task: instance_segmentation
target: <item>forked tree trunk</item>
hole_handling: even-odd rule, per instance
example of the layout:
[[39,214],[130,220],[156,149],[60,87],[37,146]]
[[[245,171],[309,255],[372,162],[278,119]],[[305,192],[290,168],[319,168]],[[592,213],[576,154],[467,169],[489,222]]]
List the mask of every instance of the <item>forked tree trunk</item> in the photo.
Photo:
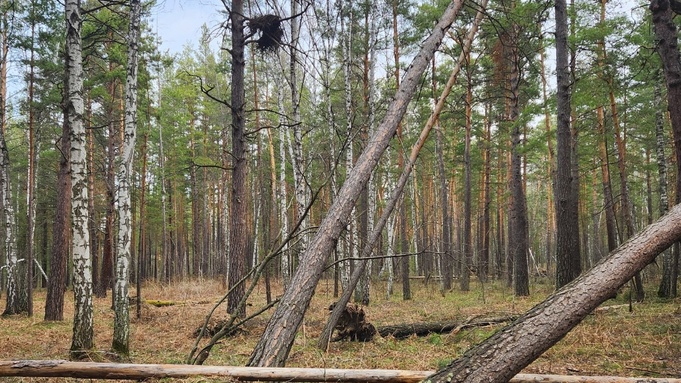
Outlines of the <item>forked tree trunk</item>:
[[652,261],[659,254],[675,242],[681,240],[681,205],[676,205],[669,213],[632,238],[591,269],[564,287],[530,310],[514,322],[473,348],[441,370],[424,381],[433,383],[438,382],[506,382],[562,338],[600,304],[611,297],[618,289]]
[[83,94],[83,74],[81,44],[81,28],[82,22],[80,4],[80,0],[67,0],[65,5],[66,23],[66,77],[68,94],[66,100],[67,120],[70,127],[71,155],[70,163],[72,194],[72,247],[73,267],[74,313],[73,334],[71,348],[72,356],[79,356],[94,346],[92,279],[89,232],[87,228],[89,216],[88,207],[87,169],[86,162],[86,134],[83,122],[84,107]]
[[453,1],[444,13],[442,19],[435,27],[431,35],[423,43],[421,51],[417,53],[395,97],[389,106],[385,117],[370,140],[372,144],[366,147],[358,159],[353,170],[348,176],[336,199],[330,208],[306,251],[301,257],[301,262],[307,266],[298,268],[289,287],[284,293],[278,306],[259,341],[250,357],[248,364],[252,366],[279,366],[285,363],[297,331],[301,323],[317,284],[322,275],[327,257],[335,245],[343,229],[347,225],[350,214],[361,191],[365,186],[372,172],[396,131],[398,123],[406,112],[406,108],[418,85],[422,74],[462,5],[463,1]]
[[140,0],[130,0],[130,24],[127,38],[128,48],[128,60],[126,68],[125,101],[125,129],[121,156],[118,166],[118,203],[119,223],[117,243],[118,250],[114,299],[114,327],[112,345],[113,350],[124,355],[129,354],[129,311],[128,294],[132,241],[132,215],[130,191],[132,180],[132,164],[134,155],[137,126],[137,100],[138,46],[140,30],[140,21],[141,7]]

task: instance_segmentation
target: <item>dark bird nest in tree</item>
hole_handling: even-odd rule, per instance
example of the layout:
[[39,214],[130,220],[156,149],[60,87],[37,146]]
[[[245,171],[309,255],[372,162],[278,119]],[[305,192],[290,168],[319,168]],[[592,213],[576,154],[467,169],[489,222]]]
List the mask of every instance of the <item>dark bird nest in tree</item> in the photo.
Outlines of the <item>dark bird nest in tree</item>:
[[260,50],[264,52],[267,51],[275,51],[281,44],[281,40],[284,32],[281,26],[281,18],[277,15],[268,14],[249,19],[248,24],[250,30],[252,34],[261,33],[260,37],[257,41],[257,45]]

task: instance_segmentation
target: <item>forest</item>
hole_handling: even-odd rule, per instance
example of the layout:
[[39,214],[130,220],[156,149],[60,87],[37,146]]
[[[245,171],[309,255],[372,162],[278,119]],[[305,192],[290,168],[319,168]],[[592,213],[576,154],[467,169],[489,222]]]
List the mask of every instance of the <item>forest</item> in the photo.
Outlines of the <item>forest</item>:
[[[318,333],[318,348],[328,350],[342,312],[356,302],[368,311],[387,300],[409,302],[432,285],[441,297],[491,290],[538,305],[454,361],[439,366],[434,381],[507,381],[555,343],[607,299],[628,294],[629,305],[661,298],[672,312],[677,304],[681,211],[673,208],[681,199],[681,69],[677,39],[677,0],[546,1],[472,0],[309,1],[293,0],[214,1],[221,23],[201,26],[201,38],[177,53],[162,51],[153,20],[157,0],[2,0],[0,6],[0,295],[6,303],[1,319],[44,314],[44,322],[73,320],[69,358],[85,360],[95,345],[94,302],[110,301],[113,354],[130,357],[131,317],[142,318],[148,289],[210,283],[215,306],[201,308],[206,324],[200,331],[184,362],[203,365],[215,346],[251,322],[268,318],[244,365],[284,366],[310,306],[322,283],[333,305],[326,326]],[[494,371],[484,347],[505,345],[523,333],[525,353]],[[531,343],[533,328],[548,331]],[[225,319],[207,334],[218,313]],[[548,315],[563,306],[564,318]],[[490,371],[482,371],[481,361],[487,359]]]

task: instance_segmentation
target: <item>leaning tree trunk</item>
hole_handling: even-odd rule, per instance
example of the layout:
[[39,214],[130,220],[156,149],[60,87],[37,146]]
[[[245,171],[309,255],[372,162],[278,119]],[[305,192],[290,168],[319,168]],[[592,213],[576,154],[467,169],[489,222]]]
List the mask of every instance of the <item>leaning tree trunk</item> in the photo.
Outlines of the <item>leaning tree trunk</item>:
[[[670,8],[670,0],[651,0],[650,6],[657,44],[657,50],[662,60],[667,89],[667,106],[672,126],[674,142],[674,149],[677,167],[676,186],[676,203],[681,202],[681,65],[677,35],[677,28],[673,20],[674,13]],[[675,287],[678,273],[678,252],[674,253],[672,280],[668,283]]]
[[247,363],[252,366],[263,366],[284,365],[294,339],[318,282],[323,272],[327,256],[333,248],[347,222],[355,203],[371,174],[394,134],[419,83],[422,74],[462,5],[464,1],[453,1],[445,12],[441,20],[435,27],[432,34],[423,43],[422,49],[417,55],[405,75],[402,83],[388,109],[384,119],[370,140],[372,144],[367,146],[358,159],[353,170],[348,176],[338,195],[318,229],[314,239],[306,251],[301,257],[301,263],[307,265],[298,269],[294,275],[290,286],[284,293],[278,306]]
[[600,304],[610,298],[617,290],[637,273],[654,260],[656,256],[681,238],[681,205],[676,205],[669,213],[628,241],[591,269],[547,298],[504,329],[499,331],[483,342],[467,351],[463,356],[455,360],[446,367],[425,380],[425,382],[506,382],[561,339]]
[[114,299],[114,327],[112,345],[113,350],[124,355],[129,354],[129,316],[128,289],[132,239],[132,221],[130,186],[132,179],[132,164],[135,146],[137,125],[137,71],[141,5],[139,0],[130,0],[130,21],[128,39],[128,60],[126,69],[125,108],[125,129],[122,149],[118,172],[118,198],[119,226],[117,242],[118,251]]
[[71,351],[73,356],[79,356],[94,346],[92,284],[92,273],[89,247],[90,245],[88,227],[88,199],[86,153],[86,134],[83,122],[84,107],[83,94],[83,75],[81,43],[81,28],[82,22],[80,4],[80,0],[67,0],[65,5],[66,21],[66,77],[68,93],[66,101],[67,115],[67,120],[70,127],[71,155],[70,164],[72,189],[72,252],[74,273],[73,278],[74,300],[74,318]]

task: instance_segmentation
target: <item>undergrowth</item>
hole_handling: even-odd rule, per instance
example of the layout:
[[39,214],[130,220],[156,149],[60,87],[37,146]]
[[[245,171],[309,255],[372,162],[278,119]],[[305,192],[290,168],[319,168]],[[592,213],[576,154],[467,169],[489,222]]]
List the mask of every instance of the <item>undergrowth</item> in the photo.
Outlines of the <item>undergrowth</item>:
[[[655,297],[653,282],[649,282],[650,290],[645,302],[633,305],[629,312],[628,287],[618,297],[601,305],[615,307],[592,314],[560,342],[541,356],[523,372],[532,373],[673,377],[681,377],[681,300],[661,300]],[[380,337],[369,343],[341,342],[332,343],[326,354],[315,346],[328,317],[328,305],[334,301],[332,281],[321,281],[288,358],[287,367],[302,367],[429,370],[441,368],[469,348],[497,331],[503,325],[497,325],[400,340]],[[165,306],[143,305],[140,319],[135,318],[135,306],[131,305],[131,352],[129,363],[183,363],[195,340],[191,335],[203,322],[207,313],[221,297],[221,282],[208,280],[174,282],[171,286],[149,282],[143,286],[143,298],[173,303]],[[369,321],[378,326],[422,322],[464,321],[482,315],[489,317],[519,314],[527,310],[551,293],[553,286],[548,280],[532,284],[530,298],[518,298],[501,282],[487,283],[484,288],[474,281],[469,292],[454,290],[442,296],[436,283],[412,282],[412,300],[403,301],[398,293],[386,299],[385,282],[375,281],[372,286],[372,302],[365,310]],[[37,290],[34,300],[34,317],[18,316],[0,318],[0,360],[32,359],[67,359],[71,339],[72,293],[66,293],[65,322],[43,322],[45,290]],[[214,348],[206,364],[217,365],[244,365],[267,322],[270,311],[247,323],[244,331],[224,340]],[[95,299],[95,347],[106,355],[111,343],[113,316],[110,297]],[[265,304],[264,286],[259,286],[248,309],[254,311]],[[225,307],[220,307],[214,321],[226,318]],[[282,294],[281,286],[274,284],[273,297]],[[21,379],[44,382],[48,379]],[[63,383],[68,379],[49,379]],[[402,290],[395,286],[396,293]]]

